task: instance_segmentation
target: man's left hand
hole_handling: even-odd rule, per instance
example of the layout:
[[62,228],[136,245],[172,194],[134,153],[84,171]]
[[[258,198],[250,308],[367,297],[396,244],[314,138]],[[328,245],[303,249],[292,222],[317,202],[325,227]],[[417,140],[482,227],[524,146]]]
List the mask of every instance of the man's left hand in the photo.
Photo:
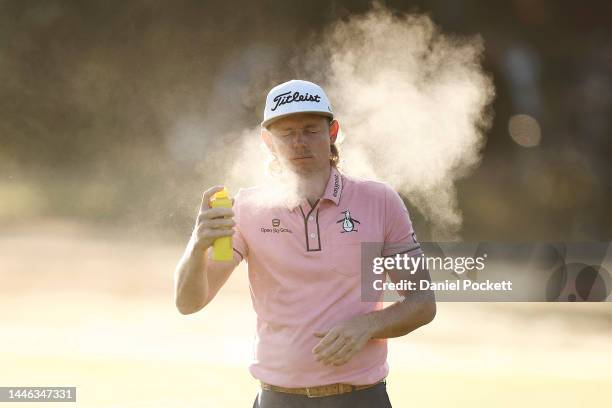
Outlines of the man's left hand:
[[315,336],[323,339],[313,348],[313,352],[316,356],[317,360],[327,365],[342,365],[349,361],[355,354],[361,350],[372,337],[373,333],[372,324],[368,316],[364,315],[339,324],[327,331],[314,333]]

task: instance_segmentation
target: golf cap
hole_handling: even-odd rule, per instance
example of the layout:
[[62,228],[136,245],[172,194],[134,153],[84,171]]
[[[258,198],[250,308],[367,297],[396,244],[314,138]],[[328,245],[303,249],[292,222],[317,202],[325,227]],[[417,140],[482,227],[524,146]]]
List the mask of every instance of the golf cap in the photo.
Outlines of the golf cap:
[[292,80],[278,85],[271,89],[267,95],[264,113],[264,119],[260,125],[266,129],[273,121],[292,114],[299,113],[312,113],[324,115],[333,119],[333,111],[326,95],[322,88],[318,85],[308,81],[298,80]]

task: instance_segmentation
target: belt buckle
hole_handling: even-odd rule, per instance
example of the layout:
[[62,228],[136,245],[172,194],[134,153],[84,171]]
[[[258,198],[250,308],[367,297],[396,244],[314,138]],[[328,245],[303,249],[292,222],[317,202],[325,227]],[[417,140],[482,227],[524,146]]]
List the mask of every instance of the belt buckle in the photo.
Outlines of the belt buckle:
[[311,395],[310,391],[310,387],[306,387],[305,390],[306,388],[306,394],[308,398],[311,398],[315,396]]

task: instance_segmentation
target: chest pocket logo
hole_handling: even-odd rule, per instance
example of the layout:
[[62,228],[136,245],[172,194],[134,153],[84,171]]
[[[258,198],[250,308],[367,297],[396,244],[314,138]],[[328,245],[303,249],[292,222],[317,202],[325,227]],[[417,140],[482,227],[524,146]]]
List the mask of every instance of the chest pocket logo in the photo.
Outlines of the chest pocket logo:
[[344,216],[344,218],[337,221],[337,223],[342,223],[342,229],[341,233],[350,232],[355,232],[359,231],[356,228],[355,223],[360,224],[360,222],[356,219],[352,218],[349,210],[347,210],[343,212]]

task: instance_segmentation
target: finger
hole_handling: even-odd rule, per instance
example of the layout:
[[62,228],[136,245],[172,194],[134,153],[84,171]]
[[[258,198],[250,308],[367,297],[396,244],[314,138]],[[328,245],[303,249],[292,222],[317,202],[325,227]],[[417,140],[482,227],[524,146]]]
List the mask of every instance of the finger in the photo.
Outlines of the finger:
[[209,234],[217,234],[215,233],[220,232],[224,233],[223,236],[227,236],[230,231],[233,231],[235,234],[235,229],[230,227],[228,228],[212,228],[208,226],[201,226],[196,230],[196,235],[200,237],[208,237],[212,236]]
[[198,239],[211,240],[213,240],[221,237],[230,236],[234,234],[236,230],[230,229],[207,229],[198,233]]
[[339,333],[334,330],[330,330],[326,335],[313,349],[313,352],[316,353],[324,349],[330,344],[338,337]]
[[335,365],[339,365],[343,364],[349,360],[351,355],[351,351],[353,350],[353,344],[347,342],[332,356],[328,360],[330,363]]
[[203,193],[202,200],[200,208],[205,210],[206,209],[210,208],[210,200],[213,195],[217,192],[222,190],[223,186],[218,185],[210,188]]
[[198,215],[197,222],[202,223],[206,219],[226,218],[233,217],[235,214],[231,208],[217,207],[219,208],[214,208],[202,211]]
[[[211,211],[216,210],[229,210],[225,208],[219,208],[215,209],[208,210],[203,213],[198,214],[195,225],[196,229],[206,228],[214,220],[233,220],[233,213],[215,211],[211,213]],[[224,217],[223,214],[227,214]]]
[[328,364],[342,347],[345,346],[346,342],[345,338],[342,337],[338,337],[335,342],[330,345],[330,346],[319,353],[317,360],[321,361],[326,364]]
[[322,347],[317,353],[319,355],[318,359],[325,358],[335,353],[338,349],[342,347],[346,341],[346,338],[339,333],[335,339]]
[[315,332],[314,335],[316,337],[322,338],[328,333],[326,332]]
[[[349,347],[347,352],[345,353],[344,357],[340,357],[337,361],[331,363],[335,365],[340,365],[344,364],[350,360],[356,353],[363,349],[363,348],[369,340],[368,337],[362,337],[358,342],[354,343],[352,347]],[[340,353],[339,351],[337,357]]]
[[231,229],[236,224],[234,220],[230,218],[226,219],[223,218],[219,219],[206,219],[200,224],[199,228],[222,229]]
[[344,353],[343,357],[342,357],[331,362],[331,364],[336,366],[345,364],[352,359],[352,357],[356,354],[357,350],[354,348],[350,348],[352,349],[348,349],[346,353]]
[[[367,336],[363,336],[356,342],[352,342],[352,345],[353,346],[348,348],[347,354],[345,353],[344,357],[339,358],[339,360],[332,363],[332,364],[339,365],[343,364],[347,362],[358,352],[364,348],[369,339]],[[341,353],[339,352],[336,354],[338,355]],[[351,343],[347,343],[351,346]]]

